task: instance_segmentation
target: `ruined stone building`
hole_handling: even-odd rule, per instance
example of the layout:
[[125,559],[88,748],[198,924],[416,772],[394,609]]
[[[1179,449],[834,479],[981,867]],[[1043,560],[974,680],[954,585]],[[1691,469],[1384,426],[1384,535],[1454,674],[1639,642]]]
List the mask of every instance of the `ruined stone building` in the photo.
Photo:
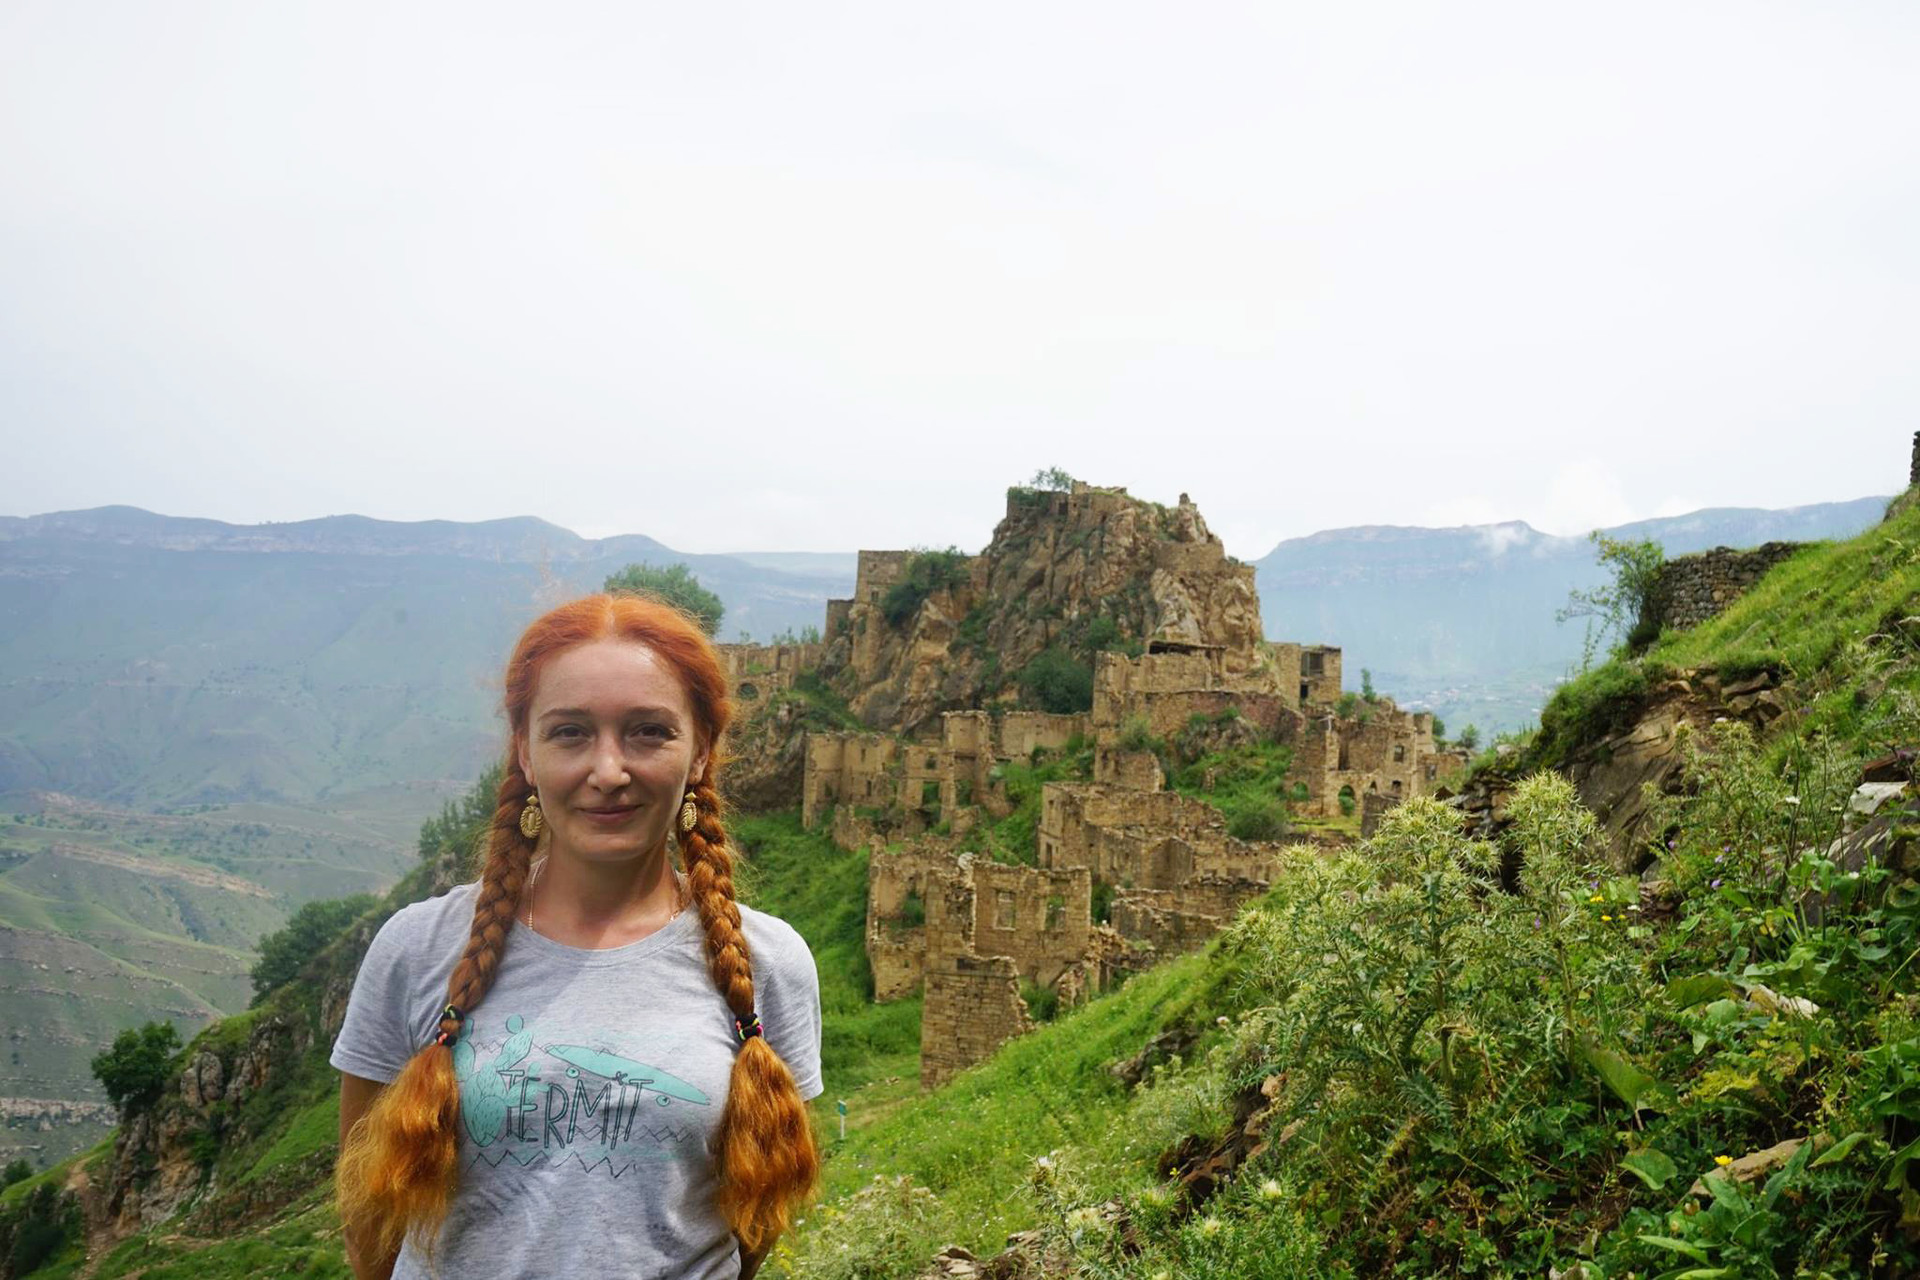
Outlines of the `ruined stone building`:
[[802,788],[802,825],[815,828],[838,806],[901,810],[912,835],[915,816],[929,824],[968,806],[983,805],[998,816],[1005,813],[1003,797],[995,804],[994,765],[1011,760],[1029,758],[1036,749],[1057,750],[1091,730],[1088,715],[1020,711],[995,716],[983,711],[943,712],[937,737],[915,740],[877,733],[840,732],[808,734]]
[[798,676],[819,666],[825,647],[822,643],[801,644],[721,644],[716,646],[724,670],[735,697],[744,706],[750,706],[780,692],[790,690]]
[[[1375,701],[1343,715],[1339,648],[1265,641],[1252,567],[1229,558],[1189,500],[1169,509],[1079,483],[1065,493],[1014,489],[992,543],[977,557],[944,556],[935,575],[916,569],[913,551],[860,552],[854,597],[829,603],[824,644],[788,654],[744,647],[729,667],[779,689],[817,662],[871,731],[808,733],[800,799],[805,826],[828,826],[837,844],[870,849],[866,945],[880,1001],[923,991],[922,1083],[937,1084],[1031,1025],[1023,983],[1075,1002],[1124,971],[1202,943],[1273,882],[1283,849],[1232,837],[1217,807],[1168,789],[1161,760],[1180,734],[1228,726],[1245,741],[1285,744],[1293,751],[1289,799],[1300,814],[1335,817],[1429,790],[1455,763],[1433,740],[1431,718]],[[979,853],[976,824],[1012,813],[1000,766],[1081,741],[1093,744],[1092,781],[1047,783],[1042,792],[1033,866],[1001,865]],[[1132,650],[1095,653],[1091,711],[1065,715],[1003,710],[1020,662],[1086,635],[1097,620]]]

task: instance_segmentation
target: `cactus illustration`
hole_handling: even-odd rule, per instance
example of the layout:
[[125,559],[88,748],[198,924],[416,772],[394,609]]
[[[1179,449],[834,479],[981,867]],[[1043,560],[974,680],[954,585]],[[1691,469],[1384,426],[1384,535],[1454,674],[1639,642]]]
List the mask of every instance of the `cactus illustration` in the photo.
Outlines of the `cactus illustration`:
[[489,1146],[500,1133],[508,1111],[506,1073],[514,1069],[528,1054],[533,1037],[519,1014],[507,1018],[506,1026],[509,1036],[486,1071],[476,1070],[476,1055],[470,1040],[477,1022],[468,1022],[454,1048],[454,1070],[460,1086],[461,1111],[470,1137],[477,1146]]

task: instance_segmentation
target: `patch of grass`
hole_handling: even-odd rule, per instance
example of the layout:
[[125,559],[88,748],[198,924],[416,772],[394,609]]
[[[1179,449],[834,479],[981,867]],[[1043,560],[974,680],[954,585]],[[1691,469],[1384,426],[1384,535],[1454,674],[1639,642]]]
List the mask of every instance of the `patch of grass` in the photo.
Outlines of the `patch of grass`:
[[1028,1181],[1035,1159],[1061,1147],[1089,1151],[1089,1162],[1121,1174],[1121,1162],[1152,1157],[1139,1148],[1140,1135],[1121,1122],[1133,1096],[1108,1068],[1136,1054],[1156,1032],[1174,1025],[1209,1026],[1216,1016],[1236,1013],[1237,971],[1215,948],[1165,964],[1005,1045],[993,1058],[850,1137],[831,1152],[824,1167],[823,1206],[795,1233],[799,1254],[806,1258],[810,1235],[831,1224],[842,1206],[878,1174],[907,1177],[933,1193],[927,1216],[913,1224],[900,1251],[901,1269],[876,1270],[873,1275],[913,1275],[943,1245],[957,1243],[986,1255],[999,1250],[1008,1232],[1031,1224],[1032,1210],[1018,1191]]
[[1172,789],[1214,806],[1226,818],[1231,832],[1239,838],[1253,840],[1281,839],[1292,822],[1287,806],[1294,789],[1289,780],[1292,750],[1270,742],[1235,746],[1204,755],[1172,774]]
[[998,861],[1033,866],[1037,858],[1036,837],[1044,784],[1057,781],[1084,781],[1092,778],[1092,743],[1075,737],[1057,753],[1038,752],[1034,763],[1008,762],[997,767],[1013,809],[1008,815],[983,829],[989,853]]
[[730,834],[745,855],[739,873],[741,901],[787,921],[807,939],[820,977],[823,1024],[822,1067],[826,1092],[813,1104],[824,1120],[835,1099],[892,1075],[917,1077],[921,1005],[918,997],[879,1005],[872,1003],[872,978],[865,948],[868,852],[838,850],[824,833],[804,830],[795,811],[768,815],[733,815],[729,821]]

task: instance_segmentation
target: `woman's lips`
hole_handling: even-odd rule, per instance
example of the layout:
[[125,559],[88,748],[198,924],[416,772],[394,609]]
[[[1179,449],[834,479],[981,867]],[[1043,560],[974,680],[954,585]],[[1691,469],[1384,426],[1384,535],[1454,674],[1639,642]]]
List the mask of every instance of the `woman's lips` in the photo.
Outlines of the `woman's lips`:
[[614,826],[623,822],[637,811],[638,806],[623,806],[619,807],[595,808],[584,808],[579,811],[592,822],[599,825]]

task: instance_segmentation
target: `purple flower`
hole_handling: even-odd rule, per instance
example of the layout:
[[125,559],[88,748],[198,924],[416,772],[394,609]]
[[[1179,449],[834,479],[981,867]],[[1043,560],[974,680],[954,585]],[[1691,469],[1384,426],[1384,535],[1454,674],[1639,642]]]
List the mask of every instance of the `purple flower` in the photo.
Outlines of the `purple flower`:
[[1721,888],[1723,882],[1721,878],[1716,878],[1710,881],[1710,888],[1716,890]]
[[1666,842],[1666,846],[1670,851],[1675,847],[1676,839],[1670,836]]
[[1713,862],[1717,865],[1724,862],[1725,853],[1721,855],[1716,855]]

